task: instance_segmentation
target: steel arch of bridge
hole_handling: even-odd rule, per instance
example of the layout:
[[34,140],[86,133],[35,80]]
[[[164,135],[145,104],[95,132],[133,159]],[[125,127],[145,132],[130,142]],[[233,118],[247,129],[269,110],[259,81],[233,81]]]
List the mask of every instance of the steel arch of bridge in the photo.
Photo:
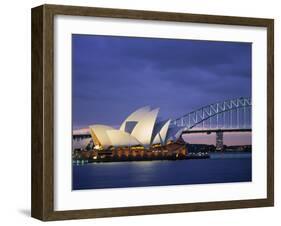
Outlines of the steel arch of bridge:
[[197,125],[202,123],[207,120],[222,113],[232,111],[238,109],[250,107],[252,106],[251,98],[249,97],[239,97],[241,98],[237,98],[211,104],[200,108],[170,122],[172,124],[178,127],[185,128],[185,130],[189,130],[193,128]]

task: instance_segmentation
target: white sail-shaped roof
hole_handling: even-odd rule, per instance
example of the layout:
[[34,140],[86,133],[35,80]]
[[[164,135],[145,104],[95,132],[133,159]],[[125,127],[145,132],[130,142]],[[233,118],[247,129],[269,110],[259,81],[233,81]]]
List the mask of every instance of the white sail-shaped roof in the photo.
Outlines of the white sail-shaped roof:
[[169,121],[160,122],[155,125],[152,138],[152,144],[159,144],[159,143],[163,145],[164,143],[165,145],[166,137],[169,128],[170,122],[172,120],[167,120]]
[[154,126],[159,110],[159,108],[157,108],[145,114],[137,124],[133,130],[131,134],[133,136],[144,146],[147,147],[150,145]]
[[140,144],[137,139],[132,136],[128,133],[120,130],[106,130],[107,134],[111,142],[112,146],[131,146],[138,145]]
[[90,126],[90,132],[93,139],[95,145],[99,145],[105,148],[106,148],[112,145],[109,137],[106,131],[109,130],[114,130],[114,128],[109,126],[103,125],[94,125]]
[[91,135],[95,145],[100,146],[104,148],[108,148],[110,146],[114,146],[118,147],[123,146],[130,146],[141,145],[147,148],[154,144],[158,144],[165,145],[169,141],[176,141],[179,137],[181,135],[182,129],[175,126],[170,125],[171,120],[164,121],[160,122],[157,119],[159,108],[150,111],[150,107],[147,106],[139,109],[131,114],[122,124],[119,130],[109,126],[103,125],[93,125],[89,127]]
[[177,141],[180,136],[183,129],[181,128],[179,128],[175,126],[171,127],[170,127],[167,132],[165,144],[166,143],[169,141]]
[[138,122],[150,111],[150,107],[148,105],[137,110],[128,116],[125,121],[121,124],[120,129],[122,131],[131,133],[135,127]]

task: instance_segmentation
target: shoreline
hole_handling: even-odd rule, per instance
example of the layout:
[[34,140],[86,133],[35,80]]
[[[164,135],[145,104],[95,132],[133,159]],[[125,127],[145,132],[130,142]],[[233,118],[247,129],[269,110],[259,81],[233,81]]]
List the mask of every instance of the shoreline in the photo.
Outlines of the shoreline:
[[175,155],[171,156],[155,157],[144,157],[140,158],[139,156],[134,157],[132,156],[120,158],[116,157],[109,157],[97,159],[73,159],[72,162],[74,164],[78,164],[97,163],[118,162],[137,162],[158,161],[171,161],[186,160],[207,159],[221,159],[242,158],[246,158],[240,154],[244,155],[249,154],[249,158],[252,152],[250,151],[235,151],[237,152],[229,151],[221,151],[219,152],[197,153],[189,153],[185,156],[181,155],[179,156]]

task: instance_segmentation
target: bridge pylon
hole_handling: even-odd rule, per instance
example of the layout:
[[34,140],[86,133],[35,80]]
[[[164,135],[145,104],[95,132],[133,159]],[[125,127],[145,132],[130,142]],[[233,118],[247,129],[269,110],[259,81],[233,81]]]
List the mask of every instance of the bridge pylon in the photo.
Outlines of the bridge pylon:
[[223,131],[217,131],[216,134],[216,150],[219,151],[223,151],[224,147],[223,140]]

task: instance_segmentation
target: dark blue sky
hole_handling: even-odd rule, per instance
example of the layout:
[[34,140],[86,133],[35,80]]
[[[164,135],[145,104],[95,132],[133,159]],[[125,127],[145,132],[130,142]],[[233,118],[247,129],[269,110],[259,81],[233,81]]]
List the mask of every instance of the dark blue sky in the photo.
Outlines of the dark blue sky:
[[251,43],[224,42],[147,38],[140,38],[105,36],[84,35],[73,34],[72,38],[73,114],[73,125],[75,129],[97,123],[115,126],[120,124],[129,114],[138,108],[147,105],[154,107],[160,107],[160,117],[165,118],[176,118],[204,105],[226,99],[244,96],[251,96]]

